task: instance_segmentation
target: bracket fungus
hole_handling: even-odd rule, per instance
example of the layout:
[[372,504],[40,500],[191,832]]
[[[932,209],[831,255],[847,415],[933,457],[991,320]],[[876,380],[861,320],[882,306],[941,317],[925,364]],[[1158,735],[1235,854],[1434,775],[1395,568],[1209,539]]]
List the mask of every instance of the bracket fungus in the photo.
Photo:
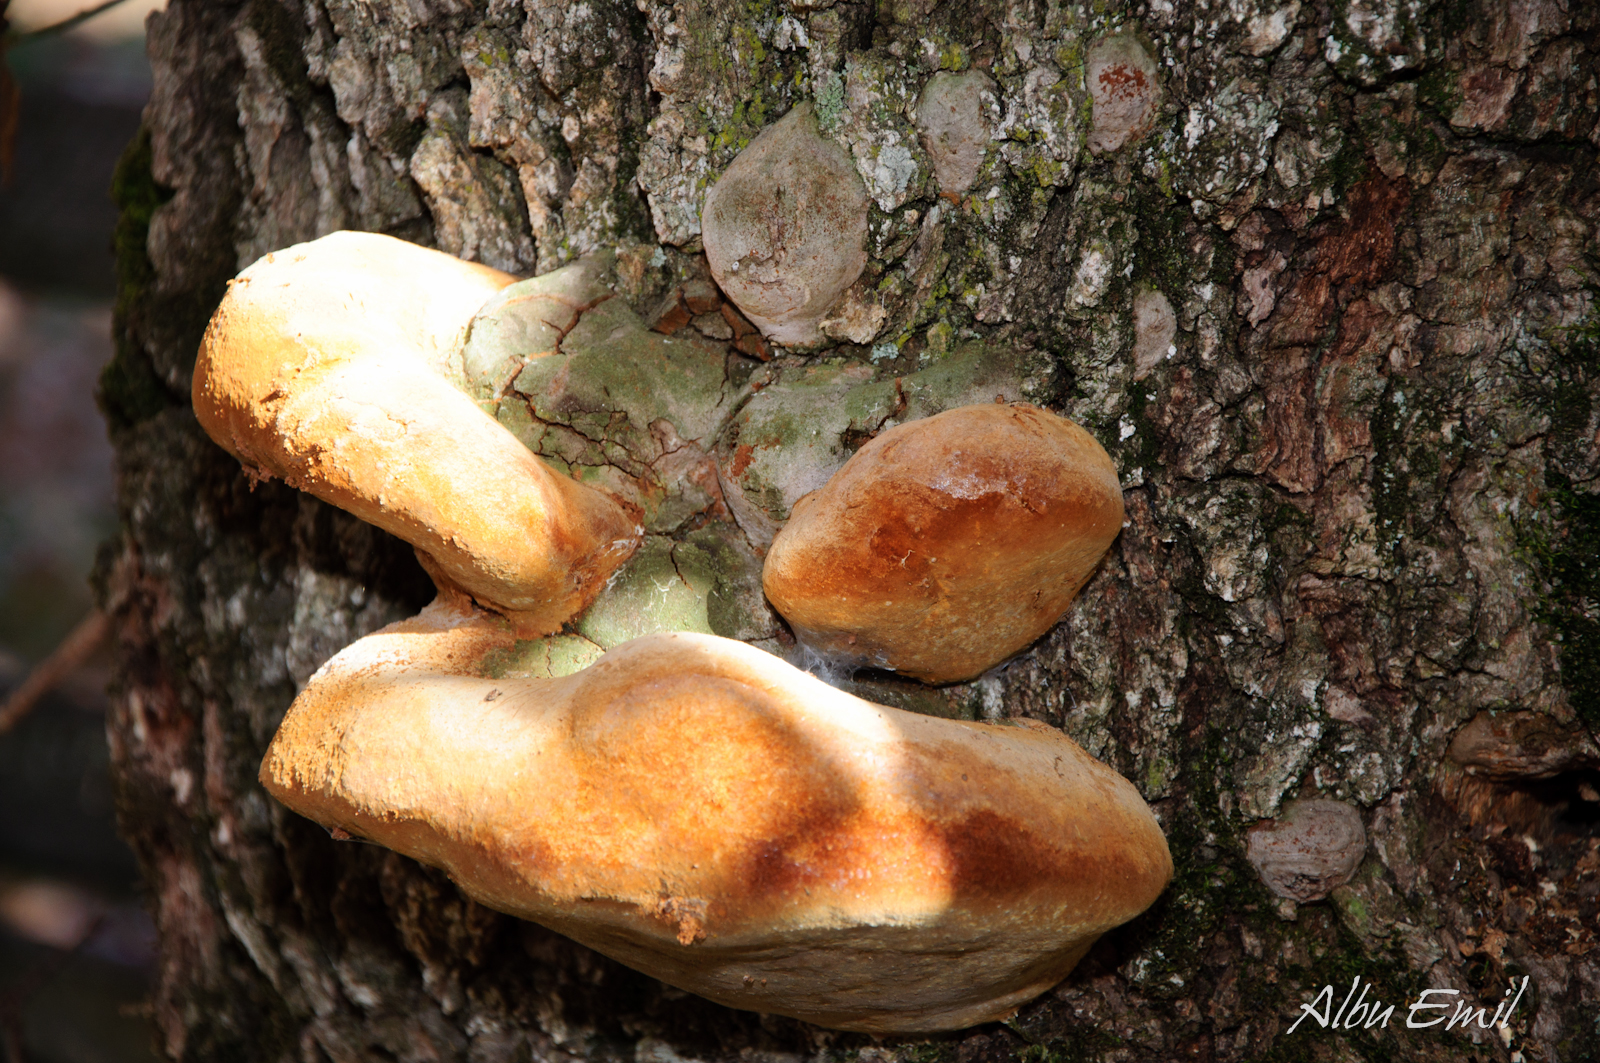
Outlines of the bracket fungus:
[[203,429],[258,477],[275,475],[412,543],[435,579],[516,616],[522,627],[548,633],[592,600],[606,580],[637,546],[640,529],[618,502],[551,470],[441,375],[469,317],[515,277],[382,235],[338,233],[264,257],[232,281],[202,340],[193,380],[192,401]]
[[1120,530],[1124,510],[1114,466],[1102,447],[1078,425],[1025,403],[966,406],[892,428],[865,444],[823,488],[799,500],[768,554],[762,583],[770,600],[808,645],[823,653],[936,683],[970,679],[1019,651],[1056,624]]
[[[446,871],[467,895],[493,908],[542,923],[652,976],[723,1003],[869,1033],[947,1030],[1004,1017],[1064,976],[1100,934],[1147,908],[1171,879],[1171,857],[1157,821],[1132,785],[1053,728],[1025,721],[994,725],[917,715],[851,697],[751,644],[624,618],[629,571],[682,571],[678,555],[711,558],[716,539],[648,537],[640,550],[635,504],[579,484],[535,456],[458,387],[499,406],[505,376],[532,373],[542,402],[584,393],[586,374],[612,371],[586,352],[518,350],[577,336],[640,363],[637,385],[692,362],[674,340],[647,331],[632,311],[590,298],[587,273],[524,282],[379,236],[338,234],[264,258],[235,281],[207,334],[193,388],[203,426],[252,471],[272,473],[397,533],[424,554],[441,593],[421,614],[353,642],[319,669],[292,704],[261,765],[262,785],[286,806],[340,833],[363,837]],[[975,525],[945,522],[939,547],[969,560],[945,600],[934,594],[922,627],[993,622],[976,588],[994,578],[1009,596],[1026,580],[1081,584],[1080,568],[980,560],[1003,536],[1032,535],[1042,550],[1091,566],[1121,510],[1110,465],[1080,428],[1029,406],[956,410],[882,435],[818,494],[818,513],[869,469],[924,453],[927,485],[1004,516],[963,545]],[[671,454],[709,442],[694,425],[732,418],[680,398],[660,417],[674,419]],[[686,579],[671,617],[693,616],[714,575]],[[548,317],[566,284],[576,300],[570,322]],[[829,530],[814,518],[805,544],[818,558]],[[1049,448],[1073,449],[1076,472],[1063,473]],[[1065,546],[1057,524],[1093,527]],[[1067,517],[1072,499],[1086,500],[1088,517]]]
[[702,219],[702,238],[713,279],[767,338],[786,345],[814,344],[824,340],[819,323],[865,268],[869,199],[855,166],[843,148],[821,134],[809,103],[803,103],[754,138],[706,195]]
[[744,643],[705,635],[660,633],[626,642],[576,674],[554,679],[488,678],[472,668],[514,642],[504,623],[438,603],[417,617],[360,640],[325,665],[296,702],[268,751],[261,778],[276,798],[312,818],[442,868],[481,903],[551,927],[647,973],[725,1004],[869,1032],[952,1029],[1002,1017],[1061,979],[1099,935],[1153,903],[1171,873],[1165,840],[1133,786],[1050,727],[1000,727],[921,716],[864,702]]

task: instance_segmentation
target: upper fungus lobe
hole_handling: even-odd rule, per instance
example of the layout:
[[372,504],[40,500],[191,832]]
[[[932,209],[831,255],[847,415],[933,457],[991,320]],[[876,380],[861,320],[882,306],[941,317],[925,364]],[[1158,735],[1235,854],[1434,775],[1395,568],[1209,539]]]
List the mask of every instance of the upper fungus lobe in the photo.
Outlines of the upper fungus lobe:
[[509,275],[385,236],[362,233],[337,233],[263,257],[232,282],[202,341],[193,380],[193,402],[200,423],[212,438],[252,469],[277,476],[414,544],[436,581],[510,614],[529,628],[550,632],[587,605],[638,543],[635,522],[615,500],[554,472],[447,379],[463,329],[479,306],[515,280]]

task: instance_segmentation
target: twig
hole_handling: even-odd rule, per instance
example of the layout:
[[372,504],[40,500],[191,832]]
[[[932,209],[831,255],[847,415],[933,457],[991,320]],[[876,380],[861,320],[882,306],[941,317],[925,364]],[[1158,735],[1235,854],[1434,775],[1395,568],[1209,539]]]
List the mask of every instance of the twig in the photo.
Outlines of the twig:
[[41,698],[85,662],[103,642],[109,630],[109,622],[105,613],[96,608],[88,614],[45,659],[35,666],[24,680],[0,707],[0,735],[4,735],[24,717]]
[[95,918],[71,947],[43,959],[20,981],[0,995],[0,1047],[5,1048],[8,1063],[27,1063],[22,1037],[22,1017],[24,1008],[31,999],[70,962],[101,929],[105,916]]
[[8,34],[5,42],[7,47],[14,48],[27,43],[50,36],[64,33],[110,9],[127,1],[125,0],[103,0],[105,1],[53,24],[25,32]]
[[[9,186],[11,174],[15,140],[20,118],[20,92],[10,72],[5,56],[10,40],[8,12],[10,0],[0,0],[0,188]],[[4,1036],[4,1031],[0,1031],[0,1036]]]

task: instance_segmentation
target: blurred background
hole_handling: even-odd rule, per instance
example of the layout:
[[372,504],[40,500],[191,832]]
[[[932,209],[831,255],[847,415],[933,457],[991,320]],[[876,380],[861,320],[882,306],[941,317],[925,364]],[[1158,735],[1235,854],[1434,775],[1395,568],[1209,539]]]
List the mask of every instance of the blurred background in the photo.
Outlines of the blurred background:
[[137,130],[151,82],[142,39],[145,16],[165,0],[127,0],[65,32],[28,36],[96,5],[99,0],[12,0],[5,13],[12,25],[4,58],[21,93],[11,172],[0,188],[0,703],[16,693],[40,663],[54,663],[60,681],[19,717],[0,707],[0,1063],[88,1063],[155,1060],[145,1006],[154,950],[154,933],[142,907],[134,860],[116,834],[104,724],[108,652],[95,622],[87,580],[97,547],[115,531],[111,453],[94,397],[97,374],[110,356],[114,275],[110,246],[115,215],[108,193],[116,161]]

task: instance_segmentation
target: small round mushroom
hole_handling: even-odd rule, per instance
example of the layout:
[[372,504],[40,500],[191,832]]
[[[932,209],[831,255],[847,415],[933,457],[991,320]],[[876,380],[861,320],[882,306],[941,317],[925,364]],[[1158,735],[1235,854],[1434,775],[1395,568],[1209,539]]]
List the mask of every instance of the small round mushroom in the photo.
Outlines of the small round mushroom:
[[855,167],[843,148],[820,134],[810,103],[802,103],[751,141],[707,194],[702,219],[702,238],[713,277],[724,292],[769,339],[788,345],[814,344],[824,340],[818,324],[865,268],[869,198]]
[[937,1031],[1000,1019],[1060,980],[1103,932],[1141,913],[1163,891],[1173,869],[1162,831],[1132,785],[1050,727],[977,724],[920,716],[861,701],[743,643],[706,635],[656,634],[624,643],[579,673],[556,679],[483,677],[486,661],[504,658],[515,637],[506,622],[441,603],[348,647],[320,670],[289,711],[262,764],[261,781],[278,800],[323,825],[382,844],[446,871],[468,895],[491,907],[541,923],[656,978],[728,1005],[871,1033]]
[[267,255],[234,279],[207,330],[197,358],[192,391],[197,418],[210,436],[258,476],[277,476],[414,544],[436,581],[516,617],[525,631],[550,632],[585,606],[640,542],[640,528],[616,501],[549,468],[441,374],[475,311],[516,277],[382,235],[343,232]]
[[1252,828],[1247,838],[1247,858],[1273,894],[1305,904],[1319,900],[1352,878],[1365,855],[1367,839],[1359,810],[1344,802],[1321,799],[1288,802],[1279,820],[1263,822]]
[[916,111],[916,120],[924,145],[932,160],[941,192],[959,194],[971,188],[981,168],[984,154],[992,139],[992,130],[988,112],[996,109],[994,82],[978,69],[960,73],[938,72],[930,79],[920,95]]
[[1143,137],[1154,126],[1162,93],[1158,66],[1140,42],[1131,35],[1119,34],[1103,38],[1090,47],[1085,58],[1085,76],[1092,101],[1093,126],[1086,144],[1094,155],[1114,151]]
[[866,443],[823,487],[798,501],[767,555],[763,576],[764,592],[804,642],[818,652],[852,664],[891,669],[935,684],[970,679],[1024,648],[1057,622],[1120,530],[1124,510],[1112,460],[1088,433],[1070,421],[1025,403],[969,405],[892,428]]

